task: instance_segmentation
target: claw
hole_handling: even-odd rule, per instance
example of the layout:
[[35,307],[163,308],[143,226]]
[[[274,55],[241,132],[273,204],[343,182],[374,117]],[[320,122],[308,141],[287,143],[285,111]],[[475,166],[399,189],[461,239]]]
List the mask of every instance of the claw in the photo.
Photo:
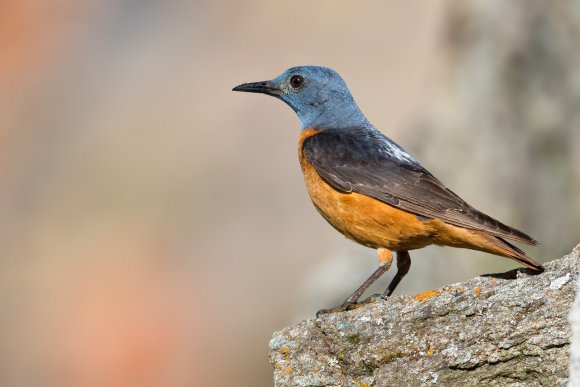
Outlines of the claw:
[[377,302],[383,300],[388,300],[388,297],[382,293],[377,293],[370,296],[364,300],[360,302],[346,302],[336,307],[325,309],[321,309],[316,312],[316,316],[318,319],[321,315],[347,311],[356,309],[368,304]]
[[350,310],[355,309],[360,306],[358,303],[344,303],[339,306],[332,308],[325,309],[321,309],[316,312],[316,316],[318,319],[321,315],[334,313],[347,311]]

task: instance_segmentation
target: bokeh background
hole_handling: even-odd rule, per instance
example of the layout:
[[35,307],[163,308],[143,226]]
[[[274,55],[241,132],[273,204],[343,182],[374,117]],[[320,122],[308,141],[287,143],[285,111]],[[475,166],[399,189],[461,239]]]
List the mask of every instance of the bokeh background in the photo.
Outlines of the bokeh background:
[[[318,1],[52,0],[2,0],[0,8],[0,385],[7,386],[258,386],[272,384],[267,345],[272,332],[312,316],[317,309],[340,303],[378,265],[374,252],[344,239],[316,213],[305,192],[297,158],[298,120],[289,108],[273,98],[230,92],[236,84],[272,78],[290,66],[308,64],[331,66],[342,74],[369,119],[472,205],[535,236],[542,244],[525,250],[542,262],[562,256],[580,240],[580,2],[506,1]],[[396,292],[410,294],[486,273],[517,267],[510,261],[466,250],[427,248],[412,254],[412,270]],[[391,272],[374,291],[387,285]]]

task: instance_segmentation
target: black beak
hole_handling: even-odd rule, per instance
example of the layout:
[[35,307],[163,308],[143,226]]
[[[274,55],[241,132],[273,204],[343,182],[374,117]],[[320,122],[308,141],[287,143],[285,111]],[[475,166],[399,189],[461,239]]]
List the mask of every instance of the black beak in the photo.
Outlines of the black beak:
[[276,95],[280,90],[273,85],[271,81],[260,81],[262,82],[245,83],[237,86],[232,89],[232,91],[248,92],[255,93],[261,93],[269,95]]

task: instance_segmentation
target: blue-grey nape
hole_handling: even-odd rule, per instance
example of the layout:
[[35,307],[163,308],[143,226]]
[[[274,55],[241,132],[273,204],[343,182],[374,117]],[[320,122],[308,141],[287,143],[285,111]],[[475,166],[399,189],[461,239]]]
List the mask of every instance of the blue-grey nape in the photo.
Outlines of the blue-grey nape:
[[233,89],[237,91],[258,92],[274,96],[285,102],[296,112],[302,123],[302,128],[333,128],[364,127],[370,125],[353,98],[345,82],[337,72],[327,67],[315,66],[297,66],[287,70],[272,80],[241,85]]

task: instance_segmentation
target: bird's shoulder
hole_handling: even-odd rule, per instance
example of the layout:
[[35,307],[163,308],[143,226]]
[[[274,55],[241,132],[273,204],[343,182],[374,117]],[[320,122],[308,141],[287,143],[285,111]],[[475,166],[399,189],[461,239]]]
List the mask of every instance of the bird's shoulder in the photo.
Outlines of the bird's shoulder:
[[348,129],[309,129],[303,133],[303,138],[301,142],[304,154],[310,161],[314,161],[320,165],[331,165],[336,164],[340,166],[361,167],[375,166],[379,165],[383,168],[401,168],[429,174],[417,161],[402,148],[382,133],[373,127],[362,126]]

